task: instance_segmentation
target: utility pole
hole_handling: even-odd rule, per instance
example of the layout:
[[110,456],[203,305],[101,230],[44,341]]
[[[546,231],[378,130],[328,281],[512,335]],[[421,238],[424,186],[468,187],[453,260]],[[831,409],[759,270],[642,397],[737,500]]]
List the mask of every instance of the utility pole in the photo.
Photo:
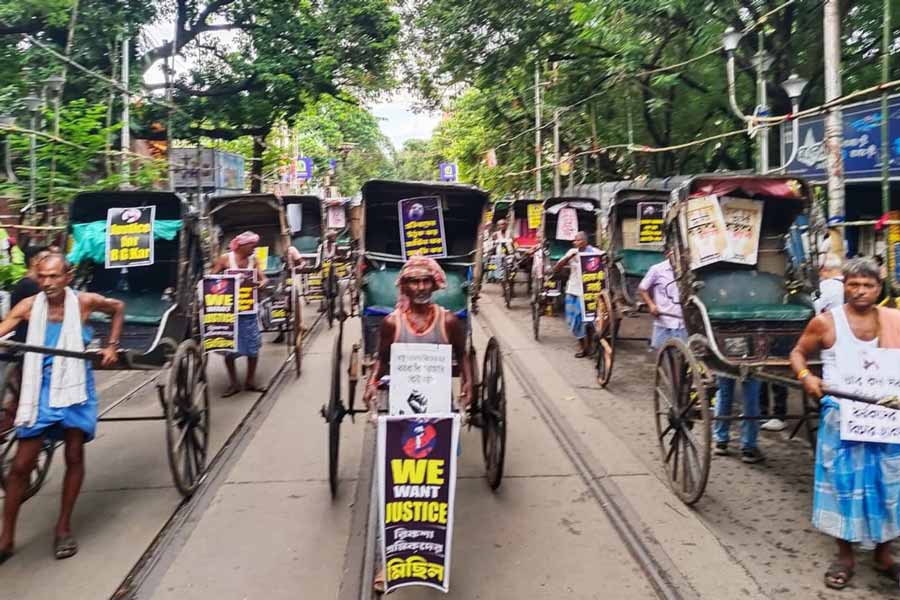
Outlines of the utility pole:
[[123,38],[122,47],[122,71],[121,75],[123,87],[122,99],[123,103],[121,144],[122,148],[121,165],[122,182],[120,189],[128,189],[131,187],[130,182],[130,158],[128,154],[130,150],[130,95],[128,91],[129,79],[129,39],[127,36]]
[[[761,29],[758,35],[758,51],[756,57],[757,101],[757,116],[768,117],[767,92],[767,85],[766,78],[770,60],[765,51],[764,40],[764,35]],[[767,125],[763,124],[758,127],[757,138],[759,146],[759,159],[758,170],[759,174],[766,174],[769,170],[769,129]]]
[[[845,196],[843,162],[842,158],[843,128],[841,107],[835,107],[828,110],[825,127],[825,139],[828,179],[828,224],[835,224],[845,222]],[[839,0],[824,0],[824,58],[825,80],[825,101],[829,102],[840,97],[842,93],[841,70],[841,34]],[[843,233],[842,229],[836,227],[830,230],[831,251],[842,256],[844,252]]]
[[[888,94],[886,88],[881,94],[881,155],[882,167],[881,171],[882,181],[882,214],[886,215],[891,211],[890,166],[891,155],[889,133],[889,114]],[[891,5],[890,0],[884,0],[883,7],[882,74],[882,84],[888,83],[890,75],[890,54],[892,41],[891,22]],[[890,232],[897,227],[892,225],[888,227],[887,242],[885,246],[885,262],[888,273],[888,281],[896,283],[896,269],[894,251],[892,247]]]
[[536,60],[535,67],[534,84],[535,106],[535,194],[538,199],[542,199],[542,190],[541,171],[542,167],[541,148],[542,144],[541,133],[541,112],[542,114],[540,71],[540,61]]
[[554,195],[558,197],[561,193],[562,186],[560,168],[560,139],[559,122],[560,112],[559,108],[555,108],[554,111],[553,135],[554,153]]

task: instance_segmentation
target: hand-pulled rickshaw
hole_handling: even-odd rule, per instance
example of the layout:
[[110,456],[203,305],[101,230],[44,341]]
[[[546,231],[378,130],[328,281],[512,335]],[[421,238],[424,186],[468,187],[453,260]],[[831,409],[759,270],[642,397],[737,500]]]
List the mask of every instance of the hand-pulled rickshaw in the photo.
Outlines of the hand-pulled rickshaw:
[[[302,309],[300,303],[299,291],[292,285],[293,261],[288,249],[292,242],[281,200],[275,194],[238,194],[209,197],[206,207],[211,250],[214,258],[228,251],[230,241],[244,231],[249,230],[260,236],[256,252],[256,260],[269,281],[266,287],[260,290],[259,309],[262,332],[288,332],[284,337],[289,353],[293,352],[297,377],[301,372],[302,324]],[[273,308],[285,313],[284,322],[279,318],[272,319]]]
[[[666,217],[666,244],[673,251],[672,261],[689,340],[671,339],[658,351],[654,395],[656,430],[664,466],[672,489],[687,504],[693,504],[703,495],[710,469],[712,439],[711,430],[713,420],[758,420],[764,417],[714,417],[709,403],[716,389],[716,375],[741,380],[752,378],[798,388],[797,380],[789,377],[789,354],[813,313],[809,294],[817,283],[815,259],[803,269],[786,269],[785,239],[797,217],[809,211],[812,201],[808,184],[796,178],[713,175],[690,178],[674,192]],[[782,417],[799,420],[792,435],[815,419],[816,410],[804,396],[803,414]]]
[[543,202],[543,218],[538,238],[542,246],[533,254],[532,277],[532,296],[531,300],[533,333],[535,341],[539,339],[540,319],[552,304],[559,304],[563,296],[566,277],[553,275],[553,266],[573,247],[572,243],[578,231],[584,231],[587,235],[589,244],[596,246],[597,239],[600,204],[599,200],[593,198],[573,197],[554,197]]
[[[505,269],[508,263],[507,259],[510,254],[507,246],[494,240],[495,233],[505,240],[509,233],[508,220],[511,215],[513,201],[504,199],[492,203],[486,214],[490,219],[485,221],[486,225],[484,235],[482,254],[482,282],[493,283],[505,283]],[[507,228],[503,231],[499,231],[499,221],[507,221]]]
[[[356,291],[355,273],[356,251],[357,240],[353,240],[350,201],[343,197],[323,200],[325,231],[319,257],[323,288],[326,317],[330,329],[336,319],[341,327],[348,316],[355,313]],[[328,233],[333,233],[335,246],[330,252],[326,245]],[[347,295],[350,300],[349,312],[346,305]]]
[[607,199],[605,225],[604,248],[608,256],[605,303],[613,309],[606,311],[610,321],[598,334],[603,343],[609,347],[609,356],[601,351],[597,353],[597,377],[599,385],[604,388],[610,380],[615,352],[615,343],[619,338],[619,330],[622,319],[636,315],[646,309],[638,294],[638,286],[651,267],[664,259],[663,244],[665,207],[669,200],[671,192],[666,189],[653,187],[653,182],[623,181],[603,185]]
[[[362,339],[352,346],[347,369],[347,388],[342,385],[343,368],[342,331],[338,335],[333,349],[331,390],[328,404],[322,407],[322,413],[329,426],[329,479],[333,496],[337,492],[340,427],[345,416],[368,412],[354,407],[357,383],[369,375],[374,362],[382,320],[394,310],[398,294],[396,282],[403,263],[397,203],[404,199],[423,197],[438,197],[442,207],[448,257],[438,259],[446,274],[447,288],[434,293],[433,301],[466,321],[468,354],[472,365],[472,401],[469,407],[469,423],[482,428],[482,447],[488,483],[494,490],[500,485],[503,471],[507,425],[505,387],[499,342],[493,336],[487,344],[480,378],[472,338],[470,290],[480,242],[479,230],[488,195],[476,187],[461,184],[387,181],[368,181],[362,188],[364,229],[362,242],[361,309]],[[458,376],[459,357],[454,356],[454,376]]]
[[[169,192],[141,191],[80,193],[71,202],[68,233],[74,242],[70,257],[76,268],[72,288],[122,300],[125,304],[125,319],[116,363],[106,370],[142,370],[163,372],[154,379],[162,411],[160,416],[111,417],[105,416],[134,395],[127,395],[100,412],[98,421],[137,421],[160,420],[166,423],[166,450],[174,483],[183,496],[189,496],[195,491],[205,473],[209,439],[209,396],[204,357],[200,348],[197,308],[197,284],[202,276],[204,259],[196,216],[180,196]],[[153,265],[105,269],[107,210],[114,208],[152,207],[156,207],[153,234]],[[61,355],[92,360],[95,370],[100,368],[98,349],[106,343],[110,325],[107,316],[91,315],[93,339],[84,353],[6,341],[0,344],[13,360],[27,350],[46,355]],[[26,498],[37,493],[44,481],[54,452],[54,443],[46,441],[32,476]],[[0,450],[0,485],[4,480],[15,454],[16,440],[12,431],[3,433],[5,441]],[[8,366],[3,392],[4,397],[18,398],[19,388],[18,366],[14,362]]]

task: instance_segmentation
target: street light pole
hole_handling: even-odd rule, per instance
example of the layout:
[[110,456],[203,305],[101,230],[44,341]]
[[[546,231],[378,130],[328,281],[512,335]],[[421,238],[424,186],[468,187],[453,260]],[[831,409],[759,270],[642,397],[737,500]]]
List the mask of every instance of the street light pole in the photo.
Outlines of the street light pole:
[[121,168],[122,180],[121,189],[126,189],[130,188],[130,158],[128,154],[130,150],[130,95],[128,91],[129,81],[130,77],[129,72],[129,39],[127,36],[123,38],[122,47],[122,82],[124,90],[122,94],[123,109],[122,110],[122,123],[121,144],[122,148],[121,163]]
[[537,199],[541,199],[542,193],[542,180],[541,176],[542,162],[541,152],[542,148],[541,129],[541,115],[542,111],[541,94],[540,69],[540,61],[536,60],[535,64],[534,85],[535,111],[535,190]]
[[30,126],[31,132],[29,138],[29,161],[30,165],[29,188],[29,201],[24,210],[34,210],[36,199],[37,157],[36,158],[38,117],[42,104],[42,99],[34,94],[22,99],[26,109],[30,115]]
[[[836,224],[845,221],[845,191],[842,152],[843,132],[842,114],[840,106],[828,110],[825,127],[825,141],[828,181],[828,224]],[[841,71],[841,33],[839,0],[824,0],[824,52],[825,82],[825,102],[830,102],[840,97],[842,93]],[[831,252],[840,255],[844,254],[843,231],[837,227],[830,229]]]
[[[8,133],[5,135],[4,148],[4,167],[7,180],[11,183],[16,183],[17,180],[14,169],[12,167],[12,161],[10,153],[10,137]],[[0,118],[0,124],[5,128],[15,126],[15,117],[11,115],[2,115]]]
[[[758,36],[758,51],[755,57],[757,82],[757,107],[756,112],[757,116],[764,117],[768,116],[766,75],[771,64],[771,59],[766,53],[764,47],[764,37],[761,31]],[[764,123],[758,127],[757,135],[759,155],[758,172],[764,175],[769,169],[769,127]]]

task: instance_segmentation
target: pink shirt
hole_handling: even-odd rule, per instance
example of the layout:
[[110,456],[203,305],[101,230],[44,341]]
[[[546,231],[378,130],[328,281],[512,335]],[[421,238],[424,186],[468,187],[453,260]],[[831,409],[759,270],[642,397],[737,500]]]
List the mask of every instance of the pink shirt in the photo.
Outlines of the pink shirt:
[[675,329],[684,327],[682,315],[682,310],[679,299],[679,294],[673,270],[668,260],[665,260],[652,266],[639,285],[639,289],[649,293],[660,312],[670,315],[677,315],[677,317],[662,315],[656,317],[655,323],[663,328]]

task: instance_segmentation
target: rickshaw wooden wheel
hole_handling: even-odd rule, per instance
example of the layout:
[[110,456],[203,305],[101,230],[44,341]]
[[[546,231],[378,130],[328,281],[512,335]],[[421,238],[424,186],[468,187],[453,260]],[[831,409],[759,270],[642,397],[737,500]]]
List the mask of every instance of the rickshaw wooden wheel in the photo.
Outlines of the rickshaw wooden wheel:
[[341,399],[341,374],[342,352],[342,337],[340,333],[335,340],[332,357],[332,368],[330,392],[326,415],[328,426],[328,438],[329,454],[328,471],[330,491],[333,499],[337,496],[338,487],[340,434],[340,428],[344,413],[344,409]]
[[165,409],[167,452],[174,483],[181,494],[186,497],[191,496],[197,488],[205,472],[210,430],[209,392],[205,368],[205,358],[201,353],[198,346],[191,338],[179,344],[169,368],[167,384],[165,390]]
[[701,498],[708,480],[711,458],[711,415],[708,392],[703,379],[701,366],[688,346],[682,340],[672,339],[667,342],[658,353],[657,360],[654,397],[655,425],[664,468],[671,488],[685,504],[692,505]]
[[[611,298],[608,291],[602,291],[600,298],[600,305],[597,309],[604,314],[604,324],[602,330],[597,331],[597,341],[598,345],[596,367],[598,386],[605,388],[610,380],[615,357],[616,321]],[[608,345],[610,352],[608,359],[604,350],[604,345]]]
[[486,348],[482,373],[483,381],[480,406],[483,454],[487,481],[492,490],[496,490],[500,485],[502,480],[505,456],[506,432],[507,426],[505,384],[500,346],[496,338],[491,337]]
[[294,364],[296,377],[300,377],[302,369],[303,326],[302,309],[299,292],[295,286],[291,287],[291,317],[289,342],[293,347],[288,349],[293,351]]
[[348,379],[348,406],[351,413],[352,420],[352,412],[355,406],[355,396],[357,384],[361,376],[360,351],[360,343],[355,343],[352,347],[347,369]]
[[[38,456],[35,467],[29,475],[29,480],[23,500],[27,500],[38,492],[44,483],[50,467],[56,444],[46,439]],[[0,488],[5,490],[7,477],[18,446],[14,428],[6,432],[0,431],[0,435],[6,434],[6,440],[0,443]],[[8,363],[4,370],[3,389],[0,398],[0,405],[4,404],[7,400],[18,401],[21,373],[19,363]]]

